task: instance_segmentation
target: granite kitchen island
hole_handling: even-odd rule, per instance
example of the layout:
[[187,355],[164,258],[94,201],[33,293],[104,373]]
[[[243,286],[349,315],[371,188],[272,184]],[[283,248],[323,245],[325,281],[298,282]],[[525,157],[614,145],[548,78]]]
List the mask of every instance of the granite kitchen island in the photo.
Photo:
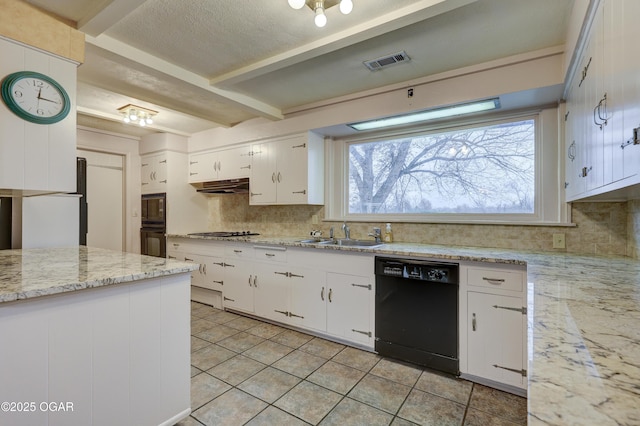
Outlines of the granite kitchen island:
[[173,424],[190,413],[190,272],[198,266],[164,259],[80,246],[80,247],[0,251],[0,384],[0,424],[23,425],[114,425]]

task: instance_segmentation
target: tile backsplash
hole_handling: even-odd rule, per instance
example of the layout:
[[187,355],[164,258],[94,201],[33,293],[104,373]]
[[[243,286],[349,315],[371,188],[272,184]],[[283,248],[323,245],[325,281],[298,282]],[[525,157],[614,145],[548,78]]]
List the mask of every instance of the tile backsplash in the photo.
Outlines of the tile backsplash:
[[[637,258],[640,235],[640,200],[627,202],[573,203],[572,208],[572,220],[576,227],[498,225],[392,223],[395,241],[462,246],[487,247],[556,252],[627,255]],[[208,230],[250,230],[267,236],[306,237],[312,229],[319,229],[328,237],[330,227],[335,227],[336,236],[342,236],[341,222],[323,222],[324,206],[249,206],[247,194],[209,195]],[[384,228],[384,222],[350,222],[351,237],[366,239],[374,226]],[[552,244],[553,233],[565,233],[566,249],[553,249]],[[312,225],[312,215],[317,215],[321,223]]]

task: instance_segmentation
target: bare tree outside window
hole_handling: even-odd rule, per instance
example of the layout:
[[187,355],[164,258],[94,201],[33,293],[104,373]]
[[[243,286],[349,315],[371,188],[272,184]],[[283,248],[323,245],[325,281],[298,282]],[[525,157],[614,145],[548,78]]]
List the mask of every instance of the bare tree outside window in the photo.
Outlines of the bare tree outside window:
[[524,120],[436,134],[431,134],[384,141],[350,144],[349,149],[349,213],[381,213],[400,214],[404,213],[527,214],[534,213],[535,175],[535,120]]

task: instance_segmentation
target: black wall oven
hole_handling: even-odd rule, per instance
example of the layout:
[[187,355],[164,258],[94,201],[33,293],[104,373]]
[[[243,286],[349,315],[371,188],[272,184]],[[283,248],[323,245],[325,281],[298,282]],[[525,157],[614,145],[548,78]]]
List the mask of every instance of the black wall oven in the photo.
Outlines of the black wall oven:
[[159,257],[166,257],[166,193],[158,193],[156,194],[146,194],[142,195],[141,208],[141,229],[140,233],[141,239],[141,254]]
[[375,306],[375,349],[381,355],[396,358],[454,374],[459,374],[458,338],[458,275],[459,265],[421,260],[376,257],[375,264],[376,283]]

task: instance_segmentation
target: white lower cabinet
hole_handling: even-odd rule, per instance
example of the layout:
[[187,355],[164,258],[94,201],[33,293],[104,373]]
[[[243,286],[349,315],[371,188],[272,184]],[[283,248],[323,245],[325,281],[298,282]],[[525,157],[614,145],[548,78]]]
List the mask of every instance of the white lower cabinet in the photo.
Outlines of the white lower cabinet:
[[224,259],[224,277],[223,304],[225,308],[231,308],[250,313],[254,313],[254,289],[257,284],[257,280],[253,270],[253,261],[246,259],[238,258]]
[[520,297],[504,296],[471,291],[467,293],[468,313],[470,317],[472,329],[467,333],[468,349],[468,363],[467,372],[472,375],[485,378],[494,381],[518,387],[526,387],[526,367],[523,363],[525,346],[523,328],[526,324],[526,317],[523,313],[522,301]]
[[467,263],[460,266],[460,363],[461,377],[514,393],[524,395],[527,387],[527,326],[526,270],[520,265],[493,265],[478,263]]
[[374,300],[373,284],[370,277],[344,274],[327,273],[327,333],[350,341],[354,341],[373,346],[373,331],[371,319]]

